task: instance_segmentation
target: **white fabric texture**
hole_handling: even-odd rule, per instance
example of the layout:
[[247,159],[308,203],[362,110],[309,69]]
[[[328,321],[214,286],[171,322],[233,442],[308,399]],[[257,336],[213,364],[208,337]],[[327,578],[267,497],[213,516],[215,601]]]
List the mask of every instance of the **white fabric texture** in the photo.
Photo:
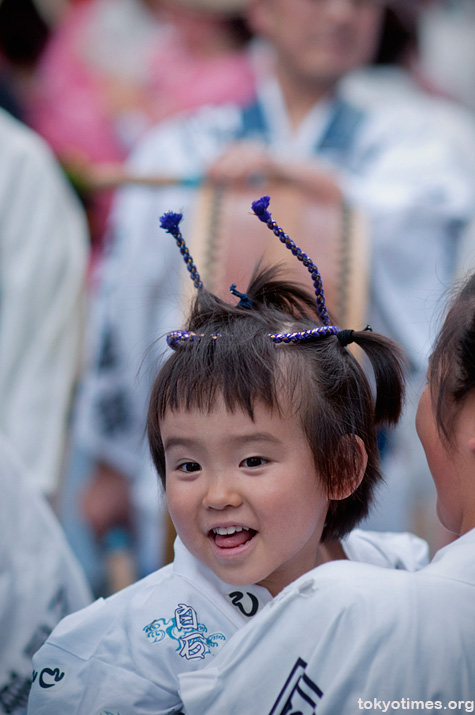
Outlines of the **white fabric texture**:
[[83,328],[84,285],[88,251],[87,227],[83,212],[51,152],[38,136],[4,112],[0,112],[0,304],[0,428],[15,447],[28,468],[32,481],[39,490],[50,494],[56,489],[64,450],[68,416],[77,371]]
[[[456,147],[460,161],[465,163],[466,170],[472,175],[472,183],[475,178],[475,129],[473,113],[456,102],[434,95],[423,93],[408,72],[397,66],[366,68],[352,73],[344,79],[342,89],[344,94],[350,101],[358,103],[368,108],[384,105],[403,108],[409,104],[430,116],[434,127],[441,137],[446,136],[454,148]],[[475,266],[475,217],[472,216],[469,226],[463,230],[456,258],[456,276],[463,276]],[[475,7],[472,7],[472,20],[475,20]],[[426,13],[428,18],[437,12]],[[459,20],[463,19],[461,12]]]
[[[64,620],[55,630],[47,642],[34,658],[34,669],[39,673],[58,672],[62,680],[46,688],[38,676],[32,687],[28,712],[37,715],[57,715],[67,712],[71,715],[89,715],[103,711],[126,713],[161,714],[179,711],[178,676],[180,672],[193,671],[212,661],[231,636],[273,599],[266,588],[256,585],[242,587],[225,584],[211,571],[193,557],[177,538],[175,545],[175,562],[105,600],[100,599],[88,608]],[[424,542],[410,535],[378,535],[355,530],[344,542],[344,547],[350,557],[356,560],[364,559],[388,568],[420,568],[427,563],[427,548]]]
[[[473,656],[475,633],[475,534],[473,530],[436,554],[431,564],[416,573],[382,570],[373,566],[344,562],[327,564],[303,576],[288,587],[247,626],[234,636],[214,662],[200,672],[179,675],[180,691],[187,715],[237,715],[243,713],[281,714],[294,711],[306,715],[331,715],[369,710],[388,712],[430,710],[428,702],[433,701],[432,710],[452,709],[455,702],[460,712],[469,712],[475,696],[475,660]],[[410,706],[411,701],[424,701],[423,705]]]
[[11,445],[0,434],[0,483],[1,487],[0,518],[2,537],[0,545],[0,712],[19,714],[26,712],[26,702],[31,679],[33,654],[44,642],[53,629],[64,616],[89,604],[93,599],[81,569],[67,544],[59,524],[44,498],[34,490],[28,482],[25,469]]

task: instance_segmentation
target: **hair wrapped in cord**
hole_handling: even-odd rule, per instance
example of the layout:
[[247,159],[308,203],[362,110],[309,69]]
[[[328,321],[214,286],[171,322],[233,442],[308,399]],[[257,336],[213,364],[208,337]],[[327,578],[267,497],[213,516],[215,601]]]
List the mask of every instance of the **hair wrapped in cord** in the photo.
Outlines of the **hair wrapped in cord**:
[[[290,332],[285,330],[281,331],[276,330],[269,332],[268,336],[274,343],[295,343],[320,337],[337,334],[341,329],[337,326],[332,324],[327,310],[322,280],[318,268],[312,261],[294,242],[283,230],[272,217],[268,209],[270,202],[270,196],[264,196],[251,204],[255,215],[268,226],[279,239],[308,270],[311,275],[315,289],[316,303],[316,313],[323,325],[310,327],[304,330]],[[182,219],[182,214],[168,211],[160,219],[161,227],[174,237],[186,264],[188,270],[196,288],[201,290],[203,286],[199,274],[179,229],[179,224]],[[177,349],[187,341],[197,342],[204,336],[191,330],[177,330],[171,332],[167,337],[168,344],[173,349]],[[252,310],[253,306],[251,297],[238,291],[234,283],[230,288],[231,293],[241,298],[237,306]],[[218,333],[209,337],[213,339],[219,338]]]
[[336,333],[326,336],[321,335],[292,343],[276,343],[268,337],[273,333],[302,333],[322,327],[318,306],[311,294],[301,287],[283,279],[281,269],[258,266],[246,290],[253,309],[227,303],[204,289],[197,292],[185,330],[195,335],[195,339],[183,341],[164,364],[154,383],[148,414],[148,433],[151,452],[158,472],[165,483],[165,460],[160,434],[160,423],[167,410],[199,408],[205,412],[212,410],[217,397],[222,396],[229,411],[242,409],[252,417],[256,403],[261,403],[271,410],[294,415],[300,422],[312,451],[319,476],[329,491],[353,482],[362,458],[353,434],[363,441],[369,455],[363,480],[352,495],[342,500],[331,500],[323,539],[338,538],[349,532],[367,514],[375,487],[381,478],[377,440],[377,427],[382,424],[394,424],[399,417],[403,396],[403,363],[401,352],[393,342],[369,330],[353,331],[352,339],[366,354],[374,371],[375,396],[363,369],[350,351],[340,343]]

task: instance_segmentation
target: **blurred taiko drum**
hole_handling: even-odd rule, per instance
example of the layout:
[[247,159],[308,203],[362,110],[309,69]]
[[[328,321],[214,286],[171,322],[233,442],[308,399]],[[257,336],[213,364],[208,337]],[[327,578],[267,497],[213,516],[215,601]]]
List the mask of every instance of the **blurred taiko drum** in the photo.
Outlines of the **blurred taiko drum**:
[[[316,202],[306,193],[288,184],[277,183],[256,188],[225,188],[208,185],[201,187],[191,233],[186,239],[205,286],[228,302],[234,301],[228,290],[233,282],[241,292],[245,291],[254,268],[260,260],[264,266],[278,264],[283,266],[285,279],[296,281],[312,290],[312,281],[307,269],[253,213],[251,207],[252,201],[266,194],[271,196],[270,210],[275,221],[312,260],[321,273],[327,306],[332,318],[340,327],[358,329],[364,327],[366,314],[369,264],[369,234],[364,216],[342,202]],[[193,285],[189,280],[184,285],[188,297],[192,295]]]
[[[207,288],[230,301],[229,286],[235,282],[239,290],[244,291],[256,263],[261,259],[265,265],[279,263],[285,266],[286,277],[309,286],[309,275],[305,268],[253,214],[251,208],[252,201],[266,194],[271,196],[271,211],[274,219],[317,266],[322,276],[328,308],[339,327],[358,329],[365,320],[367,302],[369,263],[369,234],[365,217],[353,207],[336,200],[318,201],[308,193],[289,182],[280,181],[247,188],[234,185],[225,187],[204,181],[196,187],[195,213],[192,220],[193,230],[185,238],[200,274]],[[129,184],[159,187],[183,183],[183,178],[159,174],[155,176],[138,176],[130,173],[122,166],[105,164],[88,170],[86,174],[89,185],[97,190]],[[193,283],[185,277],[182,294],[188,299],[193,295]]]

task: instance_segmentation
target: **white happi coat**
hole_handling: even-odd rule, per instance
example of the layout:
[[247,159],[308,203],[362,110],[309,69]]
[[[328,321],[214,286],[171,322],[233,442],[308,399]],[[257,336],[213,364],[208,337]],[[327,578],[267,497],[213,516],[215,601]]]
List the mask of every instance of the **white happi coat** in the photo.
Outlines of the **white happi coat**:
[[0,607],[0,713],[23,715],[26,711],[28,692],[31,684],[32,656],[63,617],[89,604],[93,600],[84,576],[49,506],[27,481],[24,468],[10,444],[0,435]]
[[0,428],[21,456],[37,489],[49,494],[56,490],[65,448],[65,441],[73,391],[77,374],[84,322],[83,305],[89,243],[86,219],[78,201],[48,146],[28,128],[0,109],[0,424]]
[[[105,600],[100,599],[88,608],[64,620],[34,658],[34,680],[31,691],[28,712],[35,715],[95,715],[108,712],[123,715],[159,715],[179,712],[178,675],[183,672],[195,671],[212,661],[233,634],[241,628],[273,599],[265,587],[255,585],[240,587],[225,584],[209,569],[194,558],[177,538],[175,546],[175,562]],[[389,568],[417,569],[427,562],[427,545],[412,535],[382,535],[356,530],[344,540],[344,547],[349,559],[368,561]]]
[[475,711],[475,529],[437,553],[430,565],[415,573],[377,569],[373,566],[339,561],[325,565],[303,576],[288,587],[250,624],[234,636],[214,662],[200,672],[180,675],[180,691],[186,715],[239,715],[246,713],[277,715],[294,712],[303,715],[355,715],[359,712]]

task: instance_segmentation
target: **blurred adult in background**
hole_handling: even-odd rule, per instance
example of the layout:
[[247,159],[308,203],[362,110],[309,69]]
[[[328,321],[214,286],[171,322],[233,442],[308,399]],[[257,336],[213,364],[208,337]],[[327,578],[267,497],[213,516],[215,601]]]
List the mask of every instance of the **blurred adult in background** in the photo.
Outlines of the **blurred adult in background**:
[[425,0],[426,10],[423,16],[420,31],[420,62],[421,68],[431,82],[433,87],[447,96],[459,101],[475,112],[475,44],[473,40],[475,29],[475,5],[472,0]]
[[[254,182],[259,177],[288,181],[313,197],[329,197],[355,205],[369,217],[372,243],[369,320],[376,329],[399,341],[409,357],[414,384],[423,379],[431,335],[430,320],[438,299],[451,278],[456,244],[473,211],[473,184],[463,151],[417,102],[406,101],[394,104],[345,101],[337,87],[350,72],[377,57],[384,22],[403,16],[414,5],[401,2],[386,4],[376,0],[254,0],[249,9],[250,26],[268,48],[258,74],[258,100],[244,109],[236,105],[206,110],[160,125],[141,142],[128,164],[132,174],[153,175],[161,171],[185,180],[202,176],[225,184]],[[112,221],[112,242],[92,323],[95,338],[81,394],[75,445],[98,466],[84,496],[85,514],[95,533],[102,535],[114,524],[132,521],[138,533],[155,518],[159,491],[141,438],[148,392],[148,375],[158,354],[149,350],[150,343],[178,324],[182,266],[170,239],[159,235],[158,218],[166,209],[185,211],[184,232],[189,236],[196,221],[196,191],[188,185],[161,188],[128,187],[119,193]],[[394,503],[386,528],[407,529],[406,502],[408,476]],[[139,551],[148,546],[148,564],[160,556],[150,530],[147,539],[139,539]]]
[[46,143],[5,111],[0,111],[0,430],[12,444],[27,467],[37,489],[51,496],[57,492],[69,422],[69,413],[78,372],[84,322],[83,305],[89,240],[84,212]]
[[105,229],[105,223],[110,204],[110,193],[99,197],[90,194],[81,174],[82,168],[92,162],[120,162],[124,160],[134,141],[148,123],[140,99],[153,47],[157,44],[160,33],[159,25],[142,0],[85,0],[70,3],[51,36],[35,72],[35,84],[28,103],[28,121],[50,144],[78,191],[87,210],[93,244],[97,248]]
[[[32,676],[32,658],[60,620],[67,615],[88,605],[93,598],[82,571],[65,539],[63,532],[51,509],[42,496],[36,492],[29,482],[34,481],[7,440],[0,433],[0,520],[2,531],[0,552],[0,712],[18,715],[25,713]],[[35,676],[40,678],[44,687],[58,679],[59,674],[52,669],[46,669]]]
[[[424,13],[420,34],[420,66],[423,73],[430,81],[432,87],[441,94],[461,103],[467,108],[472,126],[475,122],[475,44],[473,40],[475,33],[475,3],[471,0],[425,0],[428,10]],[[475,266],[475,224],[465,233],[458,255],[457,275],[463,276]],[[474,151],[469,156],[475,169]]]
[[228,12],[225,3],[183,0],[84,0],[71,4],[63,19],[52,35],[37,67],[34,90],[30,100],[28,121],[51,145],[80,191],[88,207],[93,239],[97,244],[103,236],[111,195],[104,192],[99,197],[88,191],[87,172],[98,163],[123,161],[145,131],[159,121],[179,111],[194,108],[207,103],[217,104],[229,101],[244,102],[250,99],[254,86],[250,59],[244,49],[250,36],[236,11]]
[[[396,53],[397,63],[376,62],[347,76],[339,87],[348,99],[369,109],[383,106],[394,113],[403,114],[406,106],[430,118],[434,135],[440,137],[440,147],[435,146],[433,151],[440,151],[444,142],[452,146],[458,157],[459,167],[467,172],[467,183],[475,183],[475,126],[473,114],[455,92],[444,91],[427,62],[427,34],[433,22],[433,14],[437,15],[441,34],[443,26],[442,15],[447,19],[447,33],[457,42],[452,19],[461,18],[463,2],[444,3],[437,0],[426,0],[420,3],[421,11],[416,15],[411,8],[411,3],[402,4],[399,21],[391,24],[391,33],[386,52]],[[413,430],[416,409],[424,378],[421,370],[411,372],[407,393],[406,417],[401,422],[397,436],[385,451],[385,468],[388,486],[382,489],[379,506],[365,523],[368,528],[410,528],[429,538],[434,550],[443,544],[448,535],[435,518],[435,492],[421,447]],[[457,241],[447,245],[447,254],[444,267],[440,270],[433,263],[434,295],[438,295],[449,286],[451,278],[465,275],[471,266],[475,266],[475,222],[472,216],[460,234]],[[471,76],[471,83],[475,80],[469,64],[460,57],[456,65],[461,84]],[[436,306],[426,312],[433,325],[438,316]],[[474,13],[465,5],[465,16]],[[460,38],[463,51],[465,31]],[[413,254],[417,254],[417,246],[415,242]],[[409,519],[404,518],[407,513],[411,515]]]

